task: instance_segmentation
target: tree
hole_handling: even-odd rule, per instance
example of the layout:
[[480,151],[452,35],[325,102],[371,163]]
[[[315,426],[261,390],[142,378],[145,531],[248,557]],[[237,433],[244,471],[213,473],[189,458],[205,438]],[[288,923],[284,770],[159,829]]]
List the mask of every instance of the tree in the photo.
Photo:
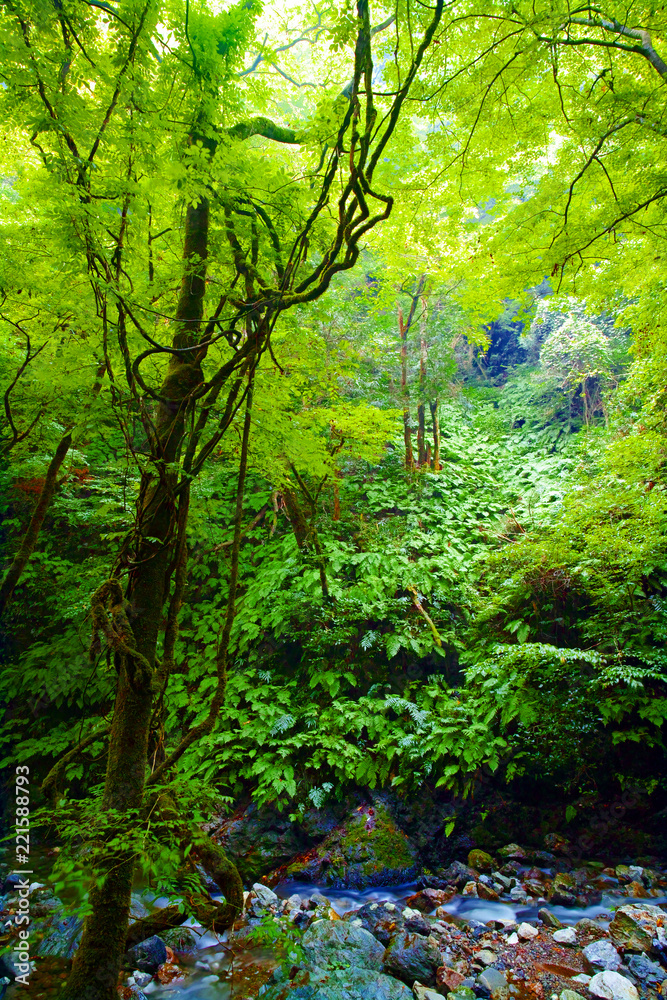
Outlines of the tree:
[[[359,1],[356,16],[334,20],[329,39],[344,55],[348,78],[329,87],[315,115],[294,130],[260,114],[266,91],[239,73],[240,59],[252,44],[255,9],[244,3],[225,12],[154,0],[126,0],[118,6],[66,3],[53,8],[18,0],[5,5],[2,17],[4,108],[14,141],[25,156],[10,219],[10,246],[35,259],[45,249],[47,264],[25,283],[13,255],[5,262],[6,294],[14,309],[27,284],[39,320],[55,311],[48,293],[56,286],[82,359],[104,367],[106,401],[142,474],[134,524],[120,549],[114,571],[93,595],[93,655],[106,645],[118,675],[102,806],[116,830],[91,891],[91,910],[63,997],[96,1000],[114,997],[120,961],[125,948],[134,852],[117,846],[118,831],[145,808],[147,790],[157,788],[191,744],[212,729],[225,692],[229,636],[234,614],[234,585],[217,654],[217,684],[208,715],[146,776],[147,757],[157,690],[168,682],[187,559],[185,539],[191,485],[245,403],[248,429],[254,375],[283,313],[323,296],[335,275],[356,265],[365,235],[390,215],[393,199],[381,191],[389,146],[443,13],[442,0],[431,10],[401,6],[381,28],[397,22],[399,43],[379,41],[384,55],[393,53],[383,72],[397,81],[390,95],[376,97],[373,86],[375,32],[366,0]],[[219,927],[230,921],[241,903],[239,878],[221,864],[227,903],[211,920]],[[268,152],[271,144],[301,145],[296,155]],[[164,610],[168,620],[160,652],[160,632]],[[39,225],[33,225],[33,205],[40,204]]]

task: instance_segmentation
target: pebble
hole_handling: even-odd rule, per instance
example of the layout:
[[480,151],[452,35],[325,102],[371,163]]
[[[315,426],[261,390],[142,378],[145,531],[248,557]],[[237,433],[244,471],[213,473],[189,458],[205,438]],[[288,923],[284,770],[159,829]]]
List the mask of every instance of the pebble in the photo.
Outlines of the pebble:
[[516,932],[512,932],[507,939],[507,945],[515,945],[519,943],[519,938]]
[[561,992],[559,1000],[584,1000],[581,994],[573,990],[566,989]]
[[489,949],[483,949],[475,955],[476,960],[477,960],[486,966],[492,965],[496,961],[497,957],[495,953]]
[[615,971],[619,969],[621,965],[621,959],[619,953],[609,940],[603,939],[592,942],[583,949],[584,963],[593,970],[610,971]]
[[262,906],[268,906],[275,903],[278,903],[279,899],[276,893],[275,893],[268,887],[260,883],[254,883],[252,888],[258,902]]
[[572,927],[565,927],[554,932],[553,939],[556,943],[568,946],[576,946],[577,942],[577,939],[575,931]]
[[444,996],[440,993],[415,981],[413,988],[413,993],[416,1000],[444,1000]]
[[539,932],[537,928],[526,922],[524,922],[519,925],[517,932],[519,937],[524,940],[531,940],[538,936]]

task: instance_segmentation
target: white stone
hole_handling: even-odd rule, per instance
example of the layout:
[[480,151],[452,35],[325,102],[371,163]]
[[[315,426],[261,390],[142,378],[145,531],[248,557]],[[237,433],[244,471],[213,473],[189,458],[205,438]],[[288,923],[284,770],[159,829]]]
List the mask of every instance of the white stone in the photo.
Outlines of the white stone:
[[413,993],[416,1000],[444,1000],[443,995],[423,985],[417,981],[415,981],[413,987]]
[[378,908],[378,904],[376,903],[372,903],[370,906],[370,910],[373,911],[377,909]]
[[402,917],[407,920],[413,918],[422,916],[421,912],[417,910],[413,909],[409,907],[405,907],[402,911]]
[[507,945],[515,945],[519,943],[519,938],[516,932],[512,932],[507,939]]
[[258,902],[262,906],[267,906],[278,902],[278,896],[268,887],[260,883],[254,883],[252,888]]
[[388,911],[394,911],[396,908],[395,904],[391,903],[385,903],[384,905],[384,909]]
[[606,970],[595,975],[588,984],[589,991],[593,996],[608,1000],[639,1000],[639,994],[633,983],[627,978],[612,970]]
[[470,896],[477,897],[478,895],[477,884],[473,881],[469,881],[471,882],[466,883],[462,890],[461,895],[466,896]]
[[363,925],[362,920],[358,918],[351,920],[350,922],[351,926],[358,927],[362,927]]
[[531,940],[538,936],[539,932],[537,928],[526,922],[524,922],[519,925],[517,933],[522,940]]
[[575,982],[581,983],[582,985],[586,985],[590,982],[592,977],[589,974],[581,973],[576,976],[572,977],[572,981]]
[[557,943],[569,946],[576,946],[577,942],[576,933],[572,927],[567,927],[556,930],[554,933],[553,940]]

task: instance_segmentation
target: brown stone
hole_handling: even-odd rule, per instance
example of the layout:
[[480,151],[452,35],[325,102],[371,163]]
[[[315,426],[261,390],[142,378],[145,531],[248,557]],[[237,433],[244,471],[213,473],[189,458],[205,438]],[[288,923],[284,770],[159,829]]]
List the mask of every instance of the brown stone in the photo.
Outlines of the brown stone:
[[477,890],[479,898],[489,901],[498,901],[500,898],[497,892],[492,888],[481,882],[477,883]]
[[418,910],[423,913],[430,913],[438,907],[443,905],[447,902],[452,899],[455,894],[455,890],[450,891],[430,888],[425,888],[407,899],[406,904],[410,908]]
[[436,976],[436,982],[437,986],[444,989],[445,993],[453,992],[464,980],[465,977],[460,973],[446,966],[442,966],[437,969]]
[[631,951],[642,952],[648,952],[652,950],[652,941],[658,925],[663,925],[665,917],[664,911],[654,906],[647,905],[643,906],[627,905],[618,908],[614,917],[608,928],[614,945]]
[[632,881],[626,886],[626,890],[629,896],[635,898],[649,898],[649,894],[642,883],[638,881]]

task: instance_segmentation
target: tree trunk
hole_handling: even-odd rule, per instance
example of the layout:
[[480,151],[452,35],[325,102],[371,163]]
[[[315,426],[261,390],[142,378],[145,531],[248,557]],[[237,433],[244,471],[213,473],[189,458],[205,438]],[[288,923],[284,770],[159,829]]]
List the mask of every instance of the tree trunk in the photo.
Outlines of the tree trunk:
[[441,469],[440,456],[440,439],[439,416],[439,400],[437,398],[429,403],[432,418],[433,430],[433,469],[438,472]]
[[420,467],[424,466],[426,462],[425,424],[425,405],[423,402],[418,405],[418,463]]
[[0,616],[8,604],[36,545],[39,533],[55,491],[58,472],[69,450],[73,435],[69,432],[61,440],[49,465],[40,495],[18,550],[0,586]]
[[[82,942],[75,956],[71,973],[61,996],[63,1000],[114,1000],[126,941],[134,867],[133,851],[117,852],[101,866],[107,870],[101,883],[90,888],[91,915],[85,921]],[[153,669],[164,600],[165,579],[171,553],[170,534],[172,523],[174,474],[165,470],[159,478],[146,473],[141,488],[137,523],[138,539],[136,559],[128,591],[130,620],[135,649]],[[152,677],[133,678],[130,660],[123,656],[119,670],[104,789],[103,810],[121,813],[141,808],[146,777],[147,754],[153,695]],[[208,231],[208,203],[204,200],[187,208],[184,247],[184,273],[176,316],[177,326],[173,342],[175,348],[191,347],[196,341],[203,312]],[[185,400],[202,379],[200,366],[173,353],[159,394],[166,402],[159,403],[156,419],[156,439],[152,442],[155,458],[165,464],[177,461],[184,434]]]

